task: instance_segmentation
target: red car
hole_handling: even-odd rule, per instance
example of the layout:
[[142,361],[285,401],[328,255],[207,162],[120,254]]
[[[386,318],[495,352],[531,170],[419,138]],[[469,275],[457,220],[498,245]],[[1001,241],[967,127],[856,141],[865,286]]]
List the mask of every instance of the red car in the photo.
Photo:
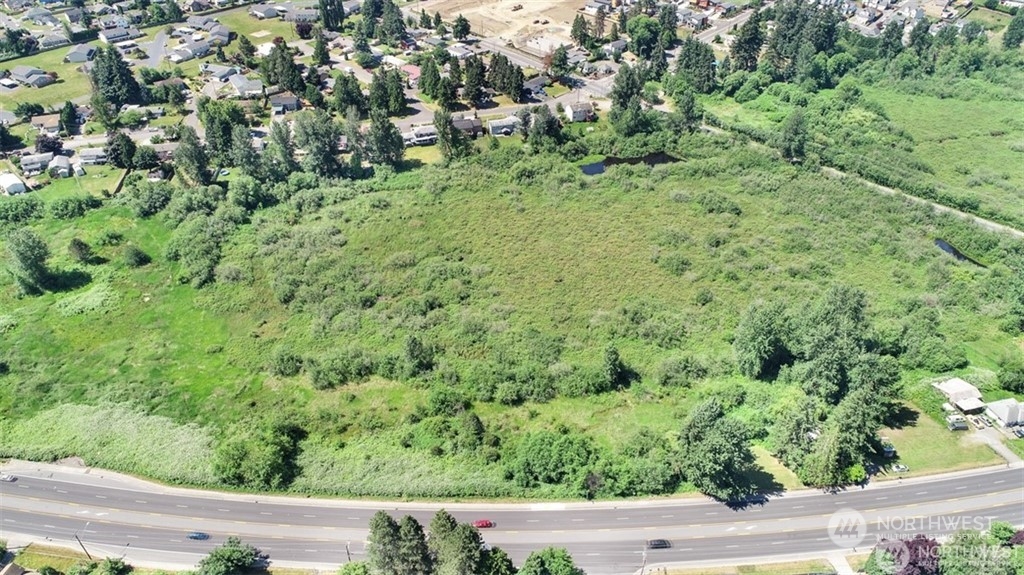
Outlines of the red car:
[[491,520],[485,519],[479,519],[472,522],[473,527],[478,528],[492,528],[495,524]]

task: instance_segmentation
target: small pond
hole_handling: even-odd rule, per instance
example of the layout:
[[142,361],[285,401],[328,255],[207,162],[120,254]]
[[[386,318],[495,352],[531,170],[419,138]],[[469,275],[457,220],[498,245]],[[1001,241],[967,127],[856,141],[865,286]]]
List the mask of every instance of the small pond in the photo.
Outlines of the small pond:
[[964,261],[972,263],[981,267],[986,267],[986,266],[964,254],[958,250],[953,246],[944,240],[938,238],[933,241],[937,247],[943,251],[951,255],[959,261]]
[[664,152],[657,152],[640,157],[630,158],[622,158],[610,156],[600,161],[580,166],[582,171],[586,175],[595,175],[603,173],[608,166],[623,164],[634,165],[642,163],[652,166],[662,164],[678,162],[680,160]]

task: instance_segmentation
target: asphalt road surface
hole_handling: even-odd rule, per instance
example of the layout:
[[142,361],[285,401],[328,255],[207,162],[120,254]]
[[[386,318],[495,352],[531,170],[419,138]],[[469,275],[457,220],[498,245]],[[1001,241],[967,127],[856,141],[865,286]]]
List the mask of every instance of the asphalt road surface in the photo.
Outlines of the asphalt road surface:
[[[702,499],[557,504],[445,504],[459,520],[491,519],[496,527],[481,531],[487,543],[504,548],[519,562],[531,551],[548,545],[565,546],[591,575],[636,573],[645,559],[648,567],[664,562],[728,559],[836,551],[840,548],[829,538],[828,521],[839,509],[854,509],[865,518],[867,533],[863,546],[869,546],[876,535],[907,536],[921,531],[936,536],[967,528],[983,528],[994,519],[1024,525],[1024,469],[1016,467],[951,476],[887,482],[836,494],[807,492],[771,498],[768,502],[737,509]],[[320,500],[187,491],[106,476],[15,469],[18,481],[0,484],[0,537],[46,539],[68,544],[76,533],[89,551],[100,556],[128,554],[130,560],[171,565],[190,565],[231,534],[268,552],[273,562],[322,568],[365,557],[366,527],[372,514],[382,507],[396,516],[411,513],[426,525],[439,505]],[[644,551],[644,540],[661,537],[672,541],[672,549]],[[194,530],[211,534],[208,541],[192,541],[185,534]]]

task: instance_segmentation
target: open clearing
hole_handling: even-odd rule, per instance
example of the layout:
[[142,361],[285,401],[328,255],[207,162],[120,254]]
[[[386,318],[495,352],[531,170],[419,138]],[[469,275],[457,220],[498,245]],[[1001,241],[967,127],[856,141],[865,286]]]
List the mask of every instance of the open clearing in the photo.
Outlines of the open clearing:
[[[517,45],[527,37],[542,33],[561,36],[568,38],[572,22],[579,9],[585,4],[584,0],[559,1],[555,0],[500,0],[494,1],[472,0],[429,0],[420,4],[418,8],[425,10],[429,15],[438,12],[447,20],[453,19],[459,14],[464,15],[470,22],[474,32],[483,36],[515,40]],[[520,5],[523,9],[512,11],[515,5]],[[548,23],[542,24],[545,19]]]

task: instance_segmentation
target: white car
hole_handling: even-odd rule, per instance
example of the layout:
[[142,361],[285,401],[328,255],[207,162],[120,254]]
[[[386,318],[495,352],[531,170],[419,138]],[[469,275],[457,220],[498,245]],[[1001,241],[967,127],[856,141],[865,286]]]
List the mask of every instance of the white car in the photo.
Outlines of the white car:
[[8,482],[12,482],[16,480],[15,476],[8,474],[4,473],[0,473],[0,481]]

